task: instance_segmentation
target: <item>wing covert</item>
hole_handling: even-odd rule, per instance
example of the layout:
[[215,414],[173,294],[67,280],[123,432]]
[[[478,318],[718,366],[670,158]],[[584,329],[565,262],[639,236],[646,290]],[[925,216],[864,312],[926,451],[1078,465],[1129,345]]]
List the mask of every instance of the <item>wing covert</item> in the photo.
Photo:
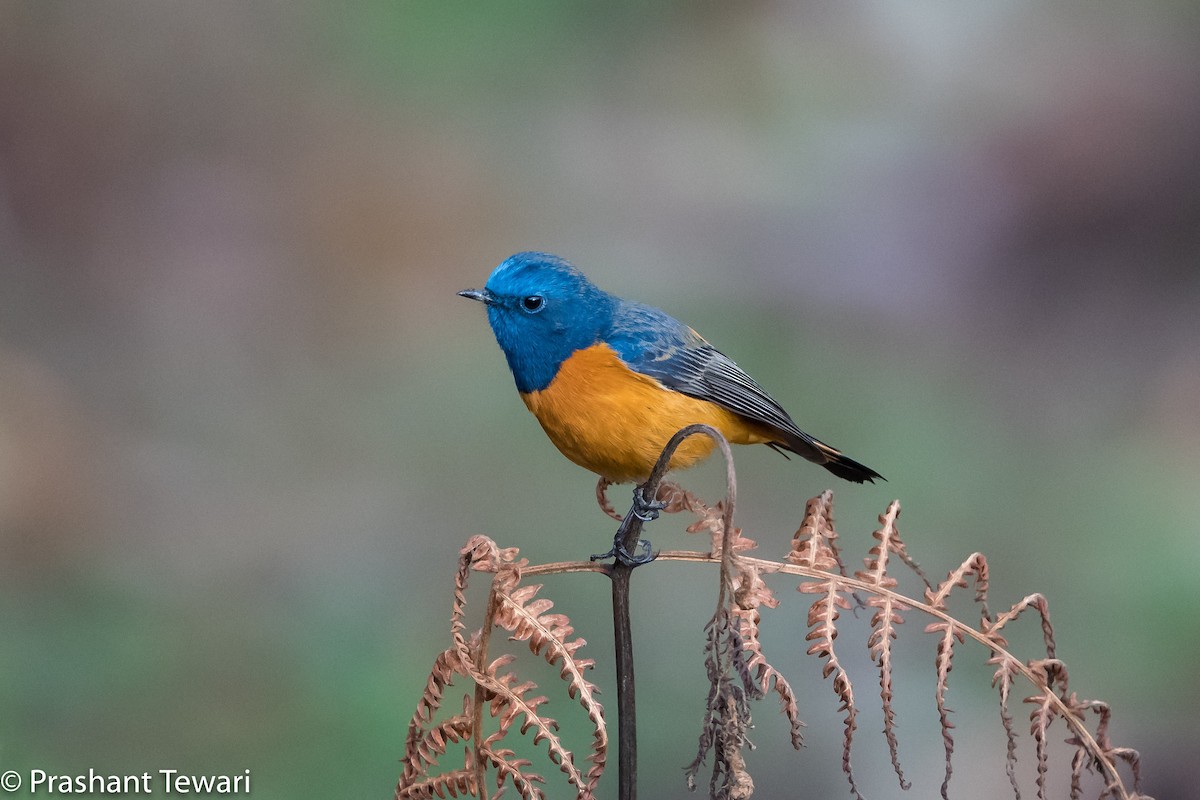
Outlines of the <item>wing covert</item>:
[[696,332],[658,309],[625,300],[614,316],[614,323],[606,339],[630,368],[656,379],[668,388],[718,405],[771,428],[777,429],[785,440],[797,438],[808,442],[811,438],[798,429],[788,414],[761,386],[732,360],[715,348]]

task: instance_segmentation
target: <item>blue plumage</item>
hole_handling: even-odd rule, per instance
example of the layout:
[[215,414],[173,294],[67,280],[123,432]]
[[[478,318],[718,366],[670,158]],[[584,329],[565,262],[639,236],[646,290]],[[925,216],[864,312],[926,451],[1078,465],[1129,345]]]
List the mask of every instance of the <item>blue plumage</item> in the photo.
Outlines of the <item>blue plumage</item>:
[[523,252],[511,256],[496,268],[487,281],[482,298],[487,304],[489,322],[506,357],[519,391],[523,393],[545,389],[553,379],[563,361],[573,353],[599,341],[610,325],[615,298],[595,286],[577,269],[561,258],[547,253]]

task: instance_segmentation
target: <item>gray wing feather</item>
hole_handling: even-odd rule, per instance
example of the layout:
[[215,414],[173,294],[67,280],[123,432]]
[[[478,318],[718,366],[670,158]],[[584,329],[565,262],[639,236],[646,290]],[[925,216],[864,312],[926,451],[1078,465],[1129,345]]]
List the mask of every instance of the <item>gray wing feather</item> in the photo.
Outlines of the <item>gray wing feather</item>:
[[630,368],[656,379],[668,388],[718,405],[779,432],[782,444],[795,447],[807,445],[817,455],[813,439],[798,428],[784,409],[751,377],[732,360],[715,348],[694,331],[658,309],[624,300],[615,317],[613,326],[606,338]]
[[769,444],[774,448],[789,450],[824,467],[839,477],[859,483],[883,476],[799,429],[786,411],[752,378],[733,361],[711,345],[693,330],[658,309],[629,301],[620,301],[604,339],[631,369],[656,379],[668,388],[713,403],[762,425],[779,438]]

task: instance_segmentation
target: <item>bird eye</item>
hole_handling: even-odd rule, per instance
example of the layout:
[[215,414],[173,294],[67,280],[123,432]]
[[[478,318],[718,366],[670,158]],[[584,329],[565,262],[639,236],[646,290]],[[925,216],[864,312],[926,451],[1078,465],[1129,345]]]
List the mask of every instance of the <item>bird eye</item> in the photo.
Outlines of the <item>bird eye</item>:
[[523,298],[521,302],[523,309],[529,313],[536,313],[542,310],[545,304],[545,298],[539,295],[531,295]]

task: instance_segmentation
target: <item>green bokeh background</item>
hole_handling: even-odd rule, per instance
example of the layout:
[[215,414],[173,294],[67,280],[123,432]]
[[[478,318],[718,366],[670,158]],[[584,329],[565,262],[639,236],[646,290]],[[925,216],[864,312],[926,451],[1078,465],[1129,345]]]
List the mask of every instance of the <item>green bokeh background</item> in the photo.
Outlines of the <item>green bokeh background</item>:
[[[1199,797],[1194,773],[1200,644],[1200,13],[1190,2],[908,3],[0,3],[0,769],[120,773],[162,769],[252,775],[255,798],[390,797],[410,715],[446,634],[455,553],[470,534],[485,533],[536,561],[575,559],[604,548],[613,528],[592,502],[593,477],[559,457],[520,403],[479,308],[454,297],[517,249],[550,249],[575,261],[602,287],[658,305],[692,324],[768,386],[805,428],[889,476],[878,486],[834,485],[843,544],[856,564],[886,503],[899,497],[908,548],[937,577],[978,549],[990,558],[994,608],[1037,590],[1047,595],[1074,690],[1113,703],[1115,740],[1143,751],[1147,791],[1162,798]],[[692,759],[704,693],[701,628],[716,600],[712,576],[694,567],[658,565],[635,580],[644,797],[686,797],[679,769]],[[793,754],[771,699],[757,707],[751,768],[762,796],[846,797],[836,699],[804,652],[804,601],[780,581],[784,606],[767,620],[764,638],[800,693],[809,748]],[[956,661],[949,697],[959,729],[952,793],[972,798],[1011,797],[986,654],[966,649]],[[807,498],[832,484],[827,473],[756,447],[738,450],[739,521],[767,555],[782,555]],[[913,617],[896,648],[901,754],[916,797],[936,796],[943,760],[932,696],[933,642]],[[854,760],[867,797],[900,797],[883,745],[862,619],[838,639],[863,706]],[[603,579],[577,575],[546,586],[586,639],[607,704],[614,701]],[[652,526],[660,547],[696,546],[670,518]],[[721,470],[708,464],[686,480],[715,499]],[[557,695],[551,712],[579,737],[572,703]],[[1070,753],[1057,745],[1052,786],[1062,792]],[[1040,637],[1032,624],[1011,638],[1030,657]],[[1031,795],[1032,742],[1021,738],[1024,790]],[[545,763],[551,798],[570,795]]]

